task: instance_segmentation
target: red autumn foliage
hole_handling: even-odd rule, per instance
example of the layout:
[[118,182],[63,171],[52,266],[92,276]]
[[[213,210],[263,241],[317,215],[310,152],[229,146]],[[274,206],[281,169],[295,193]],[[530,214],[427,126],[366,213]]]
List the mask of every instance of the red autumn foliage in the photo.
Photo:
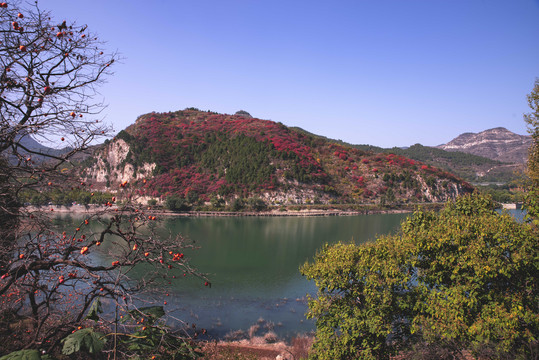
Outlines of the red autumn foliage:
[[[418,177],[415,161],[396,154],[374,153],[335,143],[287,127],[272,121],[233,115],[219,114],[191,109],[159,114],[154,113],[141,116],[135,124],[126,129],[126,136],[132,138],[131,144],[144,144],[141,148],[133,153],[134,162],[158,164],[156,170],[143,184],[140,180],[136,185],[138,194],[165,198],[174,194],[183,198],[196,196],[200,201],[208,201],[215,195],[231,198],[238,196],[246,197],[273,191],[287,191],[291,186],[332,196],[340,197],[339,201],[354,201],[372,198],[381,193],[379,187],[385,175],[401,176],[405,173],[411,173]],[[247,180],[248,176],[231,177],[232,161],[244,164],[242,172],[260,173],[256,166],[271,166],[273,170],[265,173],[254,180]],[[256,152],[261,152],[264,165],[253,160],[256,153],[247,153],[223,147],[216,151],[216,144],[226,144],[240,148],[262,144]],[[460,181],[451,175],[434,168],[428,168],[433,175],[455,181]],[[224,160],[207,160],[206,155],[221,159],[223,152],[234,153],[233,158],[227,158],[231,163],[223,163]],[[407,180],[407,188],[399,193],[403,197],[411,197],[411,180]],[[391,182],[392,186],[401,186],[401,181]],[[250,140],[233,142],[238,138]],[[354,192],[358,187],[364,190]],[[368,167],[375,163],[376,167]]]

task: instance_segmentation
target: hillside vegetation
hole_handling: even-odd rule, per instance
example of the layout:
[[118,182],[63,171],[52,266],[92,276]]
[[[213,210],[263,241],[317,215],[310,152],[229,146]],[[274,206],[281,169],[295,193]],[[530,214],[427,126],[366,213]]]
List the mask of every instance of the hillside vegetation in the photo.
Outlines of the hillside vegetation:
[[165,199],[170,196],[189,198],[193,203],[209,201],[216,198],[228,200],[239,197],[261,197],[273,204],[344,203],[381,203],[434,202],[443,201],[472,190],[471,186],[450,173],[395,153],[376,153],[338,144],[285,126],[280,123],[237,115],[226,115],[192,109],[174,112],[147,114],[139,117],[134,124],[119,133],[112,141],[108,142],[90,159],[84,165],[84,176],[99,188],[108,189],[122,182],[135,183],[140,196]]
[[320,138],[340,145],[352,147],[363,151],[401,155],[450,172],[469,182],[476,183],[508,183],[519,180],[523,177],[524,165],[521,163],[508,163],[481,156],[459,151],[448,151],[440,148],[427,146],[416,144],[406,148],[395,147],[391,148],[384,148],[372,145],[362,144],[351,144],[338,140],[328,138],[310,133],[300,128],[294,128],[294,130],[303,134]]
[[452,151],[447,151],[437,148],[416,144],[405,149],[398,148],[384,149],[384,152],[390,152],[406,156],[425,163],[442,168],[468,181],[475,182],[496,182],[505,183],[516,179],[523,170],[522,164],[510,164],[480,156],[462,152]]

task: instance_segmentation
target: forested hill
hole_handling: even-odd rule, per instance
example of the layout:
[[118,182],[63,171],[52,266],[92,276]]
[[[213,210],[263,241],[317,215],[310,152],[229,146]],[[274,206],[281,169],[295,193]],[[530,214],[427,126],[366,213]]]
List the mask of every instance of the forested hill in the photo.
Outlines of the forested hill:
[[506,163],[485,157],[463,152],[455,151],[448,151],[437,148],[416,144],[405,149],[399,148],[384,149],[383,151],[402,155],[446,170],[468,181],[475,182],[485,182],[506,183],[519,178],[524,170],[523,164]]
[[108,142],[90,159],[84,164],[83,176],[98,187],[115,189],[119,183],[127,182],[142,196],[164,199],[174,194],[192,201],[208,201],[216,198],[228,200],[238,197],[261,197],[271,203],[358,203],[443,201],[472,190],[471,186],[449,173],[397,154],[377,153],[334,143],[325,139],[289,128],[280,123],[250,117],[243,114],[229,115],[190,109],[166,113],[152,113],[140,116],[135,123],[119,133],[112,141]]
[[304,134],[321,138],[345,146],[350,146],[365,151],[371,151],[377,153],[383,153],[401,155],[447,171],[469,182],[482,182],[507,183],[519,179],[524,171],[524,165],[520,162],[515,163],[502,161],[461,151],[454,150],[450,151],[437,147],[433,147],[416,144],[406,148],[392,147],[394,148],[384,148],[371,145],[356,145],[337,140],[327,138],[312,134],[300,128],[294,128],[295,130]]

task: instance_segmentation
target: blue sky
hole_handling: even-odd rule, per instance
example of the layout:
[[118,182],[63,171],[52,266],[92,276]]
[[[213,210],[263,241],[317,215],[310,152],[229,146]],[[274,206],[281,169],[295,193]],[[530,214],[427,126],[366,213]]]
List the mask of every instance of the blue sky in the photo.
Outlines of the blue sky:
[[357,144],[369,144],[381,146],[436,145],[446,142],[463,132],[477,132],[500,126],[520,134],[527,133],[521,114],[529,111],[526,98],[539,74],[539,0],[356,0],[352,1],[172,0],[141,1],[137,0],[40,0],[40,6],[51,11],[54,18],[86,24],[105,41],[111,51],[118,50],[124,60],[114,68],[115,74],[100,91],[109,105],[104,114],[117,132],[133,123],[138,116],[152,111],[163,112],[193,107],[230,114],[242,109],[257,117],[281,122],[289,126],[299,126],[311,132]]

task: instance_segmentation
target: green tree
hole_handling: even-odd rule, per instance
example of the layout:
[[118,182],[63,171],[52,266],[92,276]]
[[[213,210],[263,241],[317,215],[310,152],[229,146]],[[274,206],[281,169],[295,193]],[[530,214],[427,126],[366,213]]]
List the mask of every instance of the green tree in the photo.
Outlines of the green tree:
[[222,209],[225,205],[225,201],[223,198],[215,196],[212,196],[210,200],[211,204],[214,209]]
[[187,211],[191,210],[191,206],[186,199],[181,197],[178,195],[174,194],[174,195],[169,196],[166,200],[165,204],[167,208],[168,209],[172,211],[184,212]]
[[267,210],[268,205],[267,204],[264,200],[258,197],[254,197],[256,198],[250,198],[248,201],[249,206],[252,211],[258,212]]
[[480,194],[467,195],[447,204],[441,212],[426,212],[420,209],[402,223],[398,234],[381,238],[374,242],[357,246],[353,244],[339,244],[325,247],[316,257],[314,263],[306,263],[301,269],[304,276],[315,281],[318,288],[318,297],[310,300],[308,317],[316,319],[317,331],[311,359],[386,359],[399,352],[419,358],[423,351],[433,351],[431,358],[453,358],[466,349],[477,355],[489,358],[527,359],[537,355],[539,348],[539,244],[539,229],[537,223],[539,210],[539,79],[527,98],[532,112],[524,115],[533,139],[528,161],[529,186],[525,204],[530,222],[520,223],[507,214],[495,212],[492,198]]
[[230,207],[232,211],[237,212],[238,212],[244,209],[245,207],[245,203],[243,199],[241,198],[235,198],[232,202]]
[[539,79],[536,79],[534,87],[528,97],[528,104],[532,111],[524,115],[524,118],[528,126],[528,130],[533,140],[532,144],[529,150],[529,155],[527,165],[527,174],[530,182],[527,196],[526,197],[527,210],[530,216],[535,221],[536,225],[539,217]]
[[402,224],[399,234],[381,238],[374,242],[361,245],[339,244],[327,247],[317,255],[314,262],[305,264],[301,270],[306,277],[315,281],[319,290],[317,299],[310,299],[308,317],[316,319],[317,331],[312,355],[313,359],[386,359],[398,352],[409,351],[420,352],[422,347],[435,347],[440,355],[442,349],[454,356],[466,348],[477,355],[481,354],[496,357],[525,358],[537,349],[539,329],[539,250],[538,233],[532,225],[515,221],[510,215],[497,213],[490,198],[475,194],[460,198],[437,213],[418,210]]

